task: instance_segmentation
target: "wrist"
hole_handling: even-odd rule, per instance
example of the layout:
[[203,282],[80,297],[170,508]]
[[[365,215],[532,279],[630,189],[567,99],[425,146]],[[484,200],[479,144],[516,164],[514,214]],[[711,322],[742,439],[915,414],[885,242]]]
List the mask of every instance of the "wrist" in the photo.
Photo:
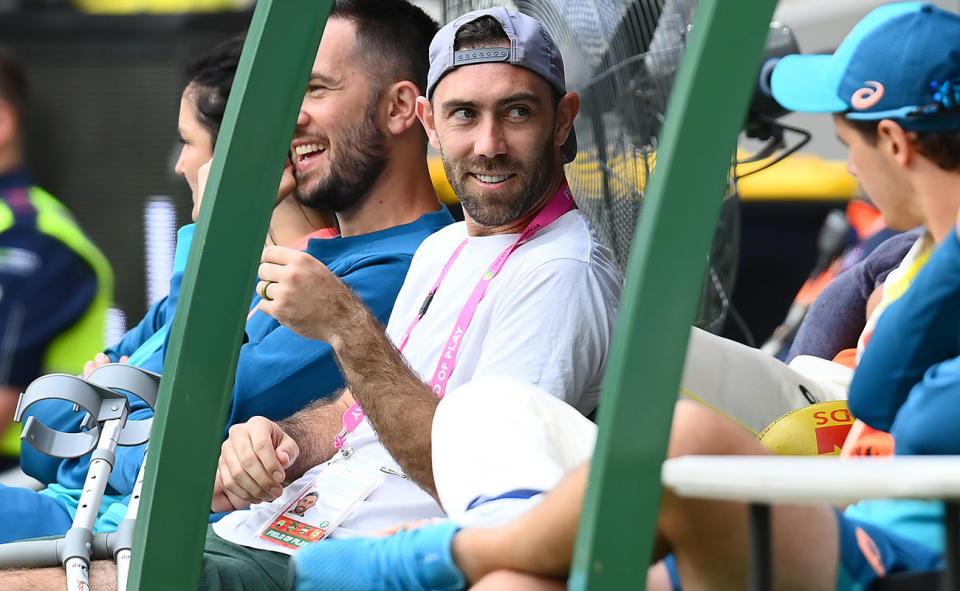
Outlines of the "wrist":
[[386,340],[384,328],[364,305],[354,307],[349,313],[341,315],[338,324],[332,328],[328,342],[341,359],[347,360],[351,351],[363,351],[368,350],[370,346],[381,340]]
[[465,528],[456,533],[451,543],[451,552],[454,562],[461,571],[470,585],[474,584],[486,575],[505,566],[494,558],[497,554],[496,530],[481,528]]

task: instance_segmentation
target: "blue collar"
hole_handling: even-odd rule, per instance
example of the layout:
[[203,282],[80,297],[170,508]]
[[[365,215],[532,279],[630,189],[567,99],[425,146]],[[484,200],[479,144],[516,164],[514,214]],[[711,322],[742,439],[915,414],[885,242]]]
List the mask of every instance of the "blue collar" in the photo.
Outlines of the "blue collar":
[[32,180],[24,168],[15,168],[7,173],[0,175],[0,192],[5,192],[12,189],[27,188],[32,184]]
[[316,238],[309,241],[305,251],[327,265],[345,255],[358,253],[364,246],[376,242],[404,236],[413,232],[424,232],[428,234],[440,229],[454,221],[446,206],[442,206],[440,210],[425,214],[413,222],[370,233],[345,237],[339,236],[332,238]]

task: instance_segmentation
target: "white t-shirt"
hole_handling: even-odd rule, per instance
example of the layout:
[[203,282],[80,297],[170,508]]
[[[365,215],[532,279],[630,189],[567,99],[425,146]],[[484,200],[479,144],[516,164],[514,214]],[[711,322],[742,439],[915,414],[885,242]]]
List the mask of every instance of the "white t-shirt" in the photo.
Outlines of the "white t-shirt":
[[[587,414],[596,407],[622,283],[608,250],[598,242],[585,216],[577,209],[562,216],[515,250],[491,282],[463,338],[456,365],[447,385],[447,392],[479,375],[503,375],[537,386]],[[470,237],[436,293],[424,317],[413,330],[403,353],[412,367],[429,383],[463,306],[486,269],[503,250],[517,241],[518,234]],[[407,329],[455,248],[468,236],[463,222],[446,227],[427,238],[417,250],[388,324],[387,333],[396,343]]]
[[[515,250],[488,287],[463,338],[455,368],[446,389],[449,394],[458,386],[482,375],[507,376],[539,387],[587,414],[596,407],[621,288],[621,280],[608,251],[597,240],[585,216],[576,209],[562,216]],[[429,383],[456,321],[470,293],[493,260],[519,237],[515,234],[470,237],[435,295],[425,315],[412,332],[403,353],[412,368]],[[396,524],[443,515],[433,499],[410,481],[383,472],[380,467],[401,471],[377,438],[367,419],[345,442],[355,452],[348,458],[335,460],[342,465],[381,477],[383,483],[332,533],[333,537],[370,533]],[[428,237],[416,252],[388,324],[387,335],[396,343],[410,324],[453,251],[467,236],[464,222],[449,226]],[[241,545],[280,550],[257,536],[272,516],[295,500],[327,465],[322,463],[287,488],[279,499],[228,515],[213,527],[218,535]]]

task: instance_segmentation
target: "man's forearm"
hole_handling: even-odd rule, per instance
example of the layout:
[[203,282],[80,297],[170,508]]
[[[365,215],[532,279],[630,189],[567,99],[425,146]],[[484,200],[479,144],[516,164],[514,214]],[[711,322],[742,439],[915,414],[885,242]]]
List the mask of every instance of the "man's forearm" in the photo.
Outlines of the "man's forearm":
[[[409,367],[385,335],[383,327],[371,313],[359,296],[316,259],[307,254],[274,246],[265,249],[258,272],[261,279],[257,289],[271,289],[272,298],[259,301],[261,309],[301,336],[324,341],[331,345],[352,394],[364,409],[381,441],[411,479],[435,497],[431,463],[430,433],[437,401],[429,389]],[[332,436],[340,430],[340,417],[327,417],[338,424],[327,439],[326,434],[319,440],[309,432],[315,425],[312,418],[291,426],[302,452],[314,460],[332,455]],[[295,472],[302,470],[307,461],[298,459]]]
[[429,388],[406,363],[402,355],[388,339],[381,324],[365,308],[353,316],[350,330],[341,331],[332,344],[339,363],[352,393],[366,413],[383,444],[409,477],[427,492],[436,498],[431,456],[431,436],[432,422],[438,401]]
[[330,459],[336,452],[333,442],[335,435],[341,430],[343,413],[348,409],[353,400],[349,395],[342,391],[332,399],[323,399],[314,401],[302,410],[287,418],[278,422],[279,426],[296,442],[299,449],[299,455],[286,470],[287,483],[297,479],[309,469]]

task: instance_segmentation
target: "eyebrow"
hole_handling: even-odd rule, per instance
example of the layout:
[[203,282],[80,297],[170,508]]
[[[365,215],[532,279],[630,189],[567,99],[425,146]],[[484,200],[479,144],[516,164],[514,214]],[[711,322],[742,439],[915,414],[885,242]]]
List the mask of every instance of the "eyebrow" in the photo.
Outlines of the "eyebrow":
[[[497,101],[497,106],[503,106],[517,102],[528,102],[539,106],[542,102],[536,94],[528,92],[522,92],[504,98]],[[451,99],[441,103],[441,109],[445,112],[462,108],[477,108],[478,104],[476,102],[463,99]]]
[[338,83],[338,80],[337,80],[319,72],[312,72],[309,81],[311,83],[318,82],[325,85],[334,85]]

